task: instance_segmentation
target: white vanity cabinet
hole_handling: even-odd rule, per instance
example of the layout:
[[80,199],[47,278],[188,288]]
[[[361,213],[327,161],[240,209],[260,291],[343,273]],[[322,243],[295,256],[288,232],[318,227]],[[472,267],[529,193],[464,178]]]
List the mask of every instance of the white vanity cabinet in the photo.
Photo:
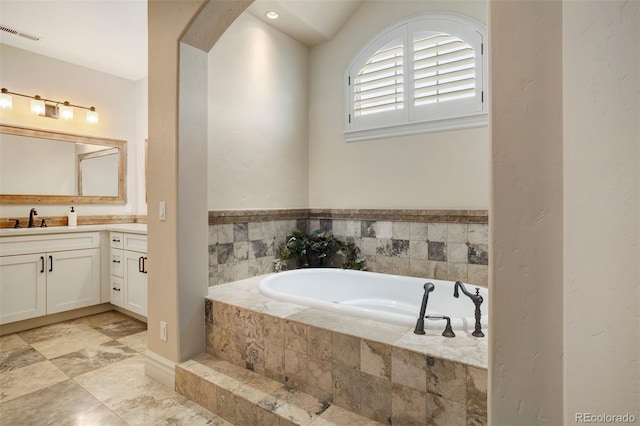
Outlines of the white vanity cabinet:
[[100,303],[100,232],[85,232],[83,233],[35,235],[3,237],[0,241],[0,324],[8,323],[93,305]]
[[147,235],[118,232],[110,232],[111,245],[110,252],[111,274],[111,303],[143,316],[147,316]]

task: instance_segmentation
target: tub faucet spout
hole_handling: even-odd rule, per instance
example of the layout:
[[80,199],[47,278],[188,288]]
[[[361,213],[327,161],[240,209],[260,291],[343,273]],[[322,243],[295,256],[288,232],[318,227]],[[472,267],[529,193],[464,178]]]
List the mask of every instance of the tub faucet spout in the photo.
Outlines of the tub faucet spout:
[[476,286],[476,293],[472,294],[471,292],[467,291],[462,282],[457,281],[454,286],[454,297],[457,298],[459,297],[459,288],[467,296],[472,300],[475,306],[475,329],[472,335],[476,337],[483,337],[485,336],[481,329],[481,313],[480,306],[483,301],[483,297],[479,293],[480,289]]
[[36,210],[35,208],[31,208],[29,217],[28,228],[32,228],[35,227],[34,220],[34,216],[36,216],[38,215]]
[[423,289],[424,287],[424,293],[421,305],[419,317],[416,324],[414,331],[415,334],[423,335],[425,334],[424,327],[424,323],[426,308],[428,301],[429,293],[433,291],[435,287],[433,283],[428,282],[424,284]]

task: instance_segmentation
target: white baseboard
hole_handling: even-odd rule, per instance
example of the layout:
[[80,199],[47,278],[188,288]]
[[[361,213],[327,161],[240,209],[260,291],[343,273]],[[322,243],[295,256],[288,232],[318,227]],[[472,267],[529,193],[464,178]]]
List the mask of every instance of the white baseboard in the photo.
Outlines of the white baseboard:
[[175,389],[175,363],[148,350],[145,353],[145,371],[146,375],[163,384],[171,389]]

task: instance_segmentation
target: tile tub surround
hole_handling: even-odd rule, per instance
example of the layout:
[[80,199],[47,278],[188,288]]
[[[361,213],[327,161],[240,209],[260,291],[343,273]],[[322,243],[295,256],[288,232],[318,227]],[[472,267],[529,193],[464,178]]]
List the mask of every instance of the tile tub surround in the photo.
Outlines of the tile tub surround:
[[407,425],[486,425],[487,338],[475,338],[464,332],[456,332],[457,337],[452,339],[443,338],[438,331],[427,331],[427,335],[417,336],[408,328],[273,300],[260,295],[257,288],[261,277],[256,277],[210,288],[206,304],[207,352],[213,356],[253,371],[292,388],[384,424]]
[[338,238],[352,241],[361,249],[361,254],[367,261],[367,269],[376,272],[468,282],[480,286],[488,286],[488,228],[486,211],[428,210],[356,210],[288,209],[282,210],[259,210],[209,211],[209,286],[240,280],[272,272],[276,248],[296,229],[305,231],[330,230]]

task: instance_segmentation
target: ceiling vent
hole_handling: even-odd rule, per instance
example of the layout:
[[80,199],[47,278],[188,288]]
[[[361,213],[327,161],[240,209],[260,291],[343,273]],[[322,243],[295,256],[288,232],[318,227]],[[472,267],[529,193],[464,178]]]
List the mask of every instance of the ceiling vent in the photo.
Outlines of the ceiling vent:
[[29,39],[35,41],[39,41],[40,37],[23,32],[10,27],[4,25],[0,25],[0,30],[11,34]]

